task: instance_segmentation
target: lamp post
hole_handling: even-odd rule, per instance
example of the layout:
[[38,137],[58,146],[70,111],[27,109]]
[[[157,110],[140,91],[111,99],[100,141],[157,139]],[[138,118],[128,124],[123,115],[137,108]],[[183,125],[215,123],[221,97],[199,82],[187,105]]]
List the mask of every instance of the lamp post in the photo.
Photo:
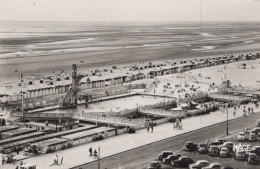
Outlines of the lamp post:
[[228,120],[228,109],[226,109],[227,117],[226,125],[227,123],[226,128],[226,135],[229,135]]
[[100,169],[100,145],[98,148],[98,169]]
[[22,100],[21,104],[22,116],[22,120],[24,123],[24,91],[19,92],[21,93],[21,98],[22,96],[21,100]]

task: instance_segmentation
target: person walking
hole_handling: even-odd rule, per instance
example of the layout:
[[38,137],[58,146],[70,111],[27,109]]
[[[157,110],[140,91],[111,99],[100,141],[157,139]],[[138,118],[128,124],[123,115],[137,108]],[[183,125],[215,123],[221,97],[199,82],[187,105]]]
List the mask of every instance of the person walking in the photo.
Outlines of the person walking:
[[154,125],[152,121],[150,125],[151,125],[151,133],[153,133],[153,125]]
[[148,121],[147,124],[147,132],[149,132],[150,125]]
[[94,151],[94,155],[95,159],[97,156],[98,158],[96,148]]
[[2,157],[2,165],[4,165],[6,160],[4,159],[6,158]]
[[92,156],[92,147],[90,147],[89,150],[89,156]]

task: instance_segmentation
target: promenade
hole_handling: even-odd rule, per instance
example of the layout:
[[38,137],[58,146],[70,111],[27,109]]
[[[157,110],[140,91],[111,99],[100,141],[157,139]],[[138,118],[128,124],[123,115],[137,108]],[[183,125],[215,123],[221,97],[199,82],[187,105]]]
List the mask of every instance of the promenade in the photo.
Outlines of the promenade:
[[[42,155],[22,160],[26,163],[34,163],[37,165],[37,169],[45,169],[49,168],[56,169],[66,169],[97,160],[89,156],[88,148],[92,147],[95,151],[100,145],[101,151],[101,158],[107,157],[121,152],[126,151],[148,144],[181,134],[196,130],[200,128],[206,127],[218,123],[226,121],[227,115],[225,112],[217,111],[206,115],[198,116],[187,118],[182,120],[183,126],[183,130],[173,130],[173,123],[167,123],[154,127],[154,133],[149,132],[145,129],[138,130],[136,134],[125,134],[105,139],[97,142],[93,142],[64,150],[49,154]],[[243,117],[242,106],[237,111],[235,117],[233,114],[233,108],[229,108],[229,112],[228,116],[229,120],[238,118]],[[56,165],[50,167],[54,160],[56,155],[60,156],[59,157],[59,161],[63,156],[63,164],[58,166]],[[10,164],[2,166],[0,164],[0,169],[15,169],[16,165]],[[260,109],[253,108],[255,112],[259,113]],[[252,103],[245,106],[253,107]],[[227,133],[223,130],[223,134]],[[17,166],[20,163],[17,161]]]

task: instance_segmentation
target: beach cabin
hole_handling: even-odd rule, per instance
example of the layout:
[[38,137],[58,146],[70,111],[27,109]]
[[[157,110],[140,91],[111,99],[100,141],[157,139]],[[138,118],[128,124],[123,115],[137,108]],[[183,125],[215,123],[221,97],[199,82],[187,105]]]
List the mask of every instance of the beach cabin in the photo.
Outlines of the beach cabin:
[[179,73],[179,67],[172,67],[174,68],[170,68],[170,72],[173,74],[174,73]]
[[138,73],[137,75],[136,73],[136,78],[139,79],[144,79],[145,78],[145,74],[143,73]]
[[170,69],[163,69],[161,72],[162,75],[165,75],[170,74]]
[[123,76],[121,77],[122,79],[123,84],[125,82],[127,82],[127,76]]
[[191,64],[189,65],[184,65],[183,67],[183,71],[187,71],[192,70],[196,68],[196,65]]
[[157,71],[150,71],[148,74],[149,77],[152,78],[156,77],[157,75]]

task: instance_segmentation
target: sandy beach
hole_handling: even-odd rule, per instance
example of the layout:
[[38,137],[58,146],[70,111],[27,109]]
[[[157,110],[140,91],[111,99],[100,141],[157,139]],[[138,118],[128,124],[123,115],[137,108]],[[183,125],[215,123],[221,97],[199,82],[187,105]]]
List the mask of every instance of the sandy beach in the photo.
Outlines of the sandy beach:
[[88,27],[82,26],[72,32],[75,25],[69,25],[67,29],[58,30],[54,30],[42,33],[36,31],[33,35],[29,34],[20,34],[7,38],[3,36],[0,40],[2,47],[0,53],[0,85],[4,82],[11,82],[22,74],[26,77],[30,75],[43,75],[50,74],[56,71],[65,70],[70,72],[72,64],[77,64],[79,72],[100,67],[108,67],[112,65],[123,65],[127,64],[171,59],[214,56],[247,52],[259,52],[260,39],[259,24],[254,23],[248,23],[238,24],[232,23],[220,24],[205,23],[200,30],[198,23],[190,24],[157,24],[137,25],[129,27],[128,25],[119,25],[115,26],[107,25],[88,25]]

